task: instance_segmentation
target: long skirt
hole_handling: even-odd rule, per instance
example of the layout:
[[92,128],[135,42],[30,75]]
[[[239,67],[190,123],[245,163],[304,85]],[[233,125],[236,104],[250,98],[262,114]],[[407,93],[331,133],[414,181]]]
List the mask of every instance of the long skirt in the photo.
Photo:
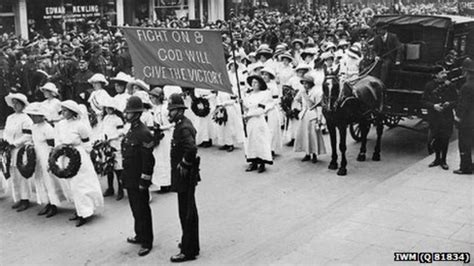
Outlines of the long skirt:
[[304,152],[307,154],[313,154],[313,153],[318,155],[327,153],[324,142],[321,131],[318,126],[315,119],[312,118],[311,115],[305,114],[301,119],[297,132],[295,140],[294,152]]
[[54,205],[60,205],[60,203],[68,200],[67,193],[65,190],[66,185],[60,183],[66,183],[67,181],[60,179],[53,174],[48,171],[48,161],[49,149],[44,147],[37,147],[38,145],[35,146],[36,158],[36,163],[35,172],[32,178],[35,186],[36,192],[36,199],[38,204],[43,204],[50,203]]
[[195,124],[197,133],[196,134],[196,143],[199,144],[205,141],[213,140],[215,137],[215,125],[212,120],[211,116],[212,112],[205,117],[200,117],[196,116],[196,120],[197,124],[196,125]]
[[152,183],[158,187],[163,186],[171,186],[171,173],[170,154],[172,134],[172,129],[163,132],[164,136],[159,145],[153,150],[153,154],[155,159],[155,164],[152,179]]
[[248,135],[245,141],[244,145],[247,162],[260,162],[268,164],[273,164],[272,156],[271,151],[271,135],[270,130],[266,121],[263,115],[257,117],[253,117],[248,120],[247,127],[247,133]]
[[17,163],[16,161],[19,148],[12,149],[11,158],[11,166],[10,168],[11,176],[8,181],[10,182],[9,185],[11,189],[13,201],[16,202],[20,200],[34,200],[35,198],[33,191],[33,182],[31,178],[27,179],[22,176],[17,167]]
[[271,150],[275,152],[276,153],[280,153],[282,149],[282,138],[281,121],[280,112],[276,107],[274,108],[268,112],[267,117],[268,121],[268,126],[270,130],[271,136]]
[[78,173],[73,177],[69,179],[70,186],[76,210],[78,216],[85,218],[91,216],[98,207],[102,207],[104,203],[100,183],[89,155],[82,146],[76,146],[81,156],[81,165]]

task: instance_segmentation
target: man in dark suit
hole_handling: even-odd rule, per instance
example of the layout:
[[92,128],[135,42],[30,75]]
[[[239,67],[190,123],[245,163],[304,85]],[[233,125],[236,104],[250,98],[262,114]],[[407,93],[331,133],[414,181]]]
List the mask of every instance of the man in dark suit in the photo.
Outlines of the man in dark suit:
[[455,119],[458,124],[458,143],[460,154],[460,169],[454,171],[455,174],[472,174],[473,170],[472,163],[472,150],[474,135],[474,66],[474,62],[471,58],[466,58],[463,63],[463,69],[466,81],[460,90],[456,111],[456,115]]
[[127,190],[130,205],[134,219],[134,224],[135,236],[127,238],[127,242],[134,244],[141,244],[142,248],[138,252],[138,256],[145,256],[151,251],[153,239],[152,215],[149,203],[149,191],[148,189],[151,184],[151,179],[155,162],[153,155],[153,138],[151,133],[145,125],[140,120],[141,115],[144,110],[143,103],[139,97],[133,96],[128,100],[125,111],[127,121],[131,124],[130,128],[122,142],[123,168],[121,178],[124,186]]
[[381,60],[381,64],[379,78],[387,85],[387,78],[390,70],[394,64],[396,65],[400,64],[400,57],[401,45],[397,35],[388,32],[388,24],[377,24],[377,34],[374,38],[374,51],[376,55],[376,59]]
[[198,221],[198,214],[195,199],[195,187],[200,180],[199,173],[199,157],[196,157],[197,149],[195,139],[196,135],[196,131],[190,120],[184,116],[184,111],[186,107],[182,98],[179,94],[172,94],[169,99],[168,109],[169,111],[169,121],[175,124],[171,146],[171,190],[178,193],[178,199],[179,215],[182,231],[181,243],[179,245],[180,253],[171,257],[171,262],[182,262],[195,259],[199,255],[200,249],[199,244]]

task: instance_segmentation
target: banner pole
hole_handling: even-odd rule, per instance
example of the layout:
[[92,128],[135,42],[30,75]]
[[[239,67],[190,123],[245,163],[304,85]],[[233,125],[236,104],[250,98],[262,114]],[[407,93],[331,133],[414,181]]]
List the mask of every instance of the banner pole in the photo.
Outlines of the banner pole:
[[231,9],[230,16],[229,27],[229,31],[231,42],[231,47],[233,60],[234,64],[236,80],[237,85],[239,102],[240,106],[241,113],[243,125],[244,134],[245,138],[248,138],[247,134],[246,123],[244,117],[244,113],[242,97],[241,93],[239,77],[237,67],[238,66],[236,60],[234,45],[233,36],[233,20],[235,15],[233,11],[233,9]]

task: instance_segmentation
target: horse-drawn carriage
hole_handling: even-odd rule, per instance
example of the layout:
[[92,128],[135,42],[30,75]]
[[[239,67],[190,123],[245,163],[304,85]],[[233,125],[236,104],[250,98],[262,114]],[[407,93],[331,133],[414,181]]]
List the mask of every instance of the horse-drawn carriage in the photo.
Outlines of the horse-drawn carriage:
[[[463,59],[468,56],[474,59],[474,18],[444,15],[436,16],[408,15],[386,15],[373,17],[373,25],[384,24],[388,25],[388,31],[397,35],[400,41],[401,64],[394,66],[390,71],[385,86],[384,105],[383,103],[384,124],[389,127],[395,127],[404,118],[418,117],[422,119],[426,111],[422,109],[421,98],[426,83],[432,79],[434,74],[439,72],[440,66],[443,66],[446,55],[453,50],[457,52],[457,57],[447,71],[451,73],[447,76],[452,80],[458,80],[461,74],[460,65]],[[357,141],[361,140],[360,131],[358,124],[352,124],[350,128],[351,136]]]

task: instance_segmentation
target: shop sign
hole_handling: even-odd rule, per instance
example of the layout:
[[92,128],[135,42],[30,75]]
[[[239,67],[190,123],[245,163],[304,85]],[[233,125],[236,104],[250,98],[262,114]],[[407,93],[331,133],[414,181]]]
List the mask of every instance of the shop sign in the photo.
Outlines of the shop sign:
[[100,10],[98,5],[73,5],[69,6],[49,6],[44,8],[44,14],[43,19],[60,19],[64,18],[66,22],[80,21],[86,18],[96,17],[100,17]]
[[175,85],[183,87],[199,88],[222,91],[232,93],[231,85],[228,77],[220,31],[208,30],[181,29],[142,28],[138,27],[124,27],[123,29],[129,48],[136,77],[150,84],[163,86],[166,85]]

